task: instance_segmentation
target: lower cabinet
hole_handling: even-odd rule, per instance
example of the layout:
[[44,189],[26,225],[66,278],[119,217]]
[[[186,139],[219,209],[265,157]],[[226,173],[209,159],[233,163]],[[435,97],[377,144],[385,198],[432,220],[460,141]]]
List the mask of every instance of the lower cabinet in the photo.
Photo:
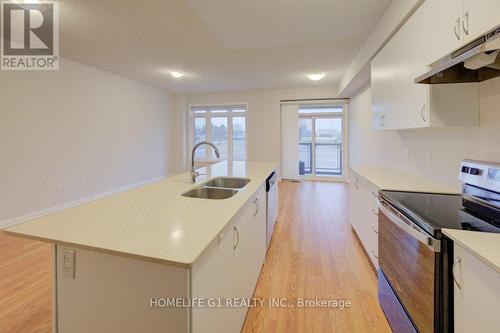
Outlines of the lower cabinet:
[[351,170],[349,182],[350,186],[350,220],[351,224],[374,267],[378,270],[378,211],[377,202],[378,188]]
[[[55,253],[56,274],[55,279],[56,289],[54,307],[55,321],[54,332],[65,333],[108,332],[130,333],[139,332],[201,333],[240,332],[246,316],[247,307],[236,304],[233,300],[252,297],[266,254],[266,193],[264,183],[190,267],[170,265],[83,249],[57,245]],[[64,256],[70,252],[76,260],[72,275],[65,269]],[[195,299],[204,298],[202,306],[197,306]],[[167,300],[176,302],[167,306]],[[191,303],[182,301],[191,299]]]
[[245,206],[240,213],[218,236],[195,262],[192,266],[191,273],[191,298],[217,299],[216,307],[193,307],[191,316],[192,333],[240,332],[245,319],[247,308],[231,304],[232,300],[252,297],[266,253],[266,234],[265,189],[263,186],[257,193]]
[[465,249],[460,246],[455,241],[454,246],[455,261],[453,269],[454,287],[454,321],[455,333],[484,332],[499,332],[498,315],[498,311],[500,308],[500,273],[487,265]]

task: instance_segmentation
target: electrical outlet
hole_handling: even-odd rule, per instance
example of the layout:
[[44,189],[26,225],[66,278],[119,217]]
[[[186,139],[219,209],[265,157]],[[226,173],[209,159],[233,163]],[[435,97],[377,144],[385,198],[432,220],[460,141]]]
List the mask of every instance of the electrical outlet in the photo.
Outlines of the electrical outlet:
[[75,278],[75,250],[67,249],[64,250],[63,263],[63,275],[68,278],[73,279]]

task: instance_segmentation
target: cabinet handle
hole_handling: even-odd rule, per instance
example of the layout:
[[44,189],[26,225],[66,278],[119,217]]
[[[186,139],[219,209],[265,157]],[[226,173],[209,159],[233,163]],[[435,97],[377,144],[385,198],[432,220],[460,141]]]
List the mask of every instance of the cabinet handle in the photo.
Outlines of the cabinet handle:
[[255,197],[254,201],[255,209],[255,213],[253,215],[254,218],[259,212],[260,208],[260,203],[257,197],[256,199]]
[[456,256],[454,261],[453,266],[452,273],[454,282],[457,287],[457,288],[461,290],[463,285],[457,281],[455,271],[456,266],[461,262],[461,258],[458,256]]
[[457,18],[457,19],[454,26],[454,32],[457,39],[459,40],[461,39],[460,36],[460,20],[461,22],[460,18]]
[[380,115],[380,126],[383,128],[386,126],[384,121],[385,117],[383,114],[381,117]]
[[239,234],[239,232],[236,226],[233,226],[233,230],[235,231],[236,237],[236,242],[233,247],[233,250],[236,250],[237,246],[238,247],[240,239]]
[[425,123],[427,121],[426,116],[426,107],[424,104],[421,108],[420,113],[422,119]]
[[466,11],[463,17],[462,22],[462,28],[465,34],[468,35],[469,35],[469,15],[468,11]]

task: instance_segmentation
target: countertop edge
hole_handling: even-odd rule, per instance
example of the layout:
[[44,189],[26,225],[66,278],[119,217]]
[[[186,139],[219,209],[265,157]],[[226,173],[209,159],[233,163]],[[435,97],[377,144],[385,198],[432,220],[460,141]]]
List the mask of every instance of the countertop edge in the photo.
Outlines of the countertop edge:
[[[465,242],[458,236],[453,233],[457,230],[443,229],[442,232],[451,239],[470,253],[479,260],[494,270],[500,275],[500,262],[496,263],[486,257],[479,252],[470,245]],[[464,232],[469,232],[467,231],[461,231]],[[499,248],[500,251],[500,245]],[[473,231],[468,231],[471,232]]]
[[114,255],[128,258],[141,260],[185,268],[189,268],[193,262],[190,263],[178,261],[173,261],[154,257],[150,257],[132,253],[113,250],[87,245],[77,243],[67,242],[51,239],[29,235],[23,233],[19,233],[5,230],[3,230],[4,234],[11,236],[18,237],[26,239],[48,243],[55,245],[70,247],[75,248],[97,252],[110,255]]
[[[182,258],[154,256],[150,256],[145,253],[141,254],[130,251],[122,250],[118,248],[113,249],[97,245],[86,244],[83,242],[74,242],[48,237],[41,235],[34,235],[27,232],[20,232],[9,229],[17,227],[16,225],[5,228],[1,230],[6,235],[50,243],[56,245],[72,247],[106,254],[120,256],[135,259],[185,268],[190,268],[214,241],[219,233],[227,227],[240,213],[247,203],[265,184],[267,176],[265,176],[255,178],[258,185],[253,191],[248,192],[248,199],[241,204],[227,220],[221,224],[220,229],[216,232],[214,237],[207,241],[197,252],[190,256],[185,256]],[[279,164],[275,162],[264,162],[269,164],[261,174],[270,174],[277,171]],[[164,178],[177,177],[183,173]],[[37,219],[22,222],[27,223]],[[73,209],[79,207],[71,207],[67,209]],[[204,183],[207,179],[200,184]]]
[[[395,168],[391,168],[376,166],[349,166],[349,170],[367,181],[374,186],[381,190],[392,191],[408,191],[422,193],[430,193],[453,194],[460,194],[460,190],[456,189],[452,186],[438,182],[421,175],[408,171],[400,169]],[[428,190],[421,188],[405,188],[393,186],[388,186],[377,181],[368,175],[362,169],[364,168],[371,168],[378,171],[383,170],[395,170],[402,173],[406,174],[408,176],[413,176],[416,178],[424,179],[430,183],[433,183],[435,187],[441,186],[441,190],[434,189]]]

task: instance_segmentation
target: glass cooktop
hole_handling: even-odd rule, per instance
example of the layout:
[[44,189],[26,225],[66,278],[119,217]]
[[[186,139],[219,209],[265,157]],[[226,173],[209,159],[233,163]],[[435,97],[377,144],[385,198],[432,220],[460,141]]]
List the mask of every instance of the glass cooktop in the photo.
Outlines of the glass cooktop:
[[468,230],[486,232],[500,233],[500,216],[495,219],[488,219],[472,212],[463,207],[461,195],[436,194],[408,192],[388,191],[381,191],[380,195],[393,206],[432,235],[437,237],[442,236],[440,230],[443,228]]

